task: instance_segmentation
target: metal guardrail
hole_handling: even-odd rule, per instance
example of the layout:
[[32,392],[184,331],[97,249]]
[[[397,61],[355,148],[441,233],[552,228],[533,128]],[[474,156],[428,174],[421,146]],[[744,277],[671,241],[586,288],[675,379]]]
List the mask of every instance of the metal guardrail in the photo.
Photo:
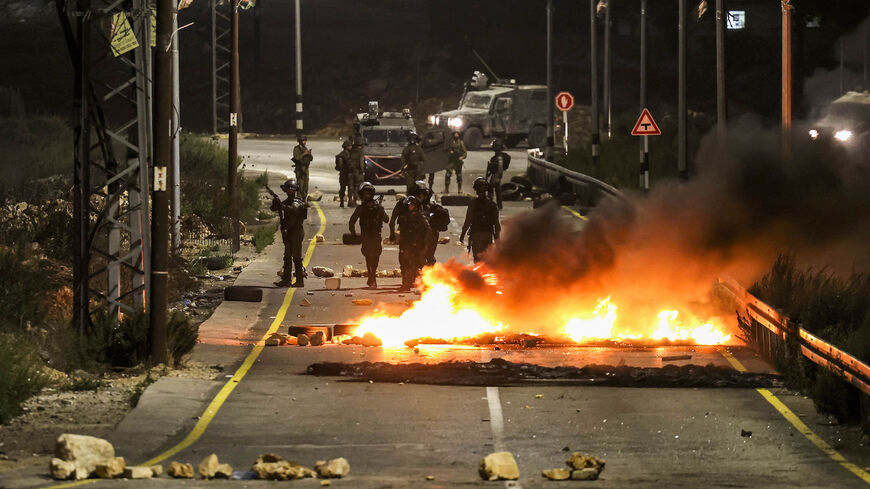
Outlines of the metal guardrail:
[[582,206],[592,207],[605,197],[623,198],[622,191],[604,182],[584,174],[570,170],[545,160],[530,153],[528,157],[528,163],[527,176],[534,185],[552,192],[562,190],[566,184],[570,187],[571,191],[578,199],[578,203]]
[[779,349],[784,347],[789,339],[797,341],[803,356],[815,364],[824,367],[841,376],[865,394],[870,396],[870,366],[860,360],[798,326],[791,325],[786,318],[782,316],[771,307],[753,296],[735,281],[727,278],[720,278],[718,284],[733,297],[738,307],[738,317],[742,324],[746,325],[751,341],[755,342],[761,354],[772,360]]

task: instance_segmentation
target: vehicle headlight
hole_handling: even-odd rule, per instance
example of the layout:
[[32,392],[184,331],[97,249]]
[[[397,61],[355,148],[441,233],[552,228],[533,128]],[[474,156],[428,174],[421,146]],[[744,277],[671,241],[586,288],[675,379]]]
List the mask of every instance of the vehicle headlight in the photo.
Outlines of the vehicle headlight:
[[433,124],[437,126],[440,125],[441,119],[440,121],[440,116],[435,116],[435,124]]
[[847,141],[851,139],[853,135],[852,131],[845,129],[847,130],[842,130],[836,131],[835,135],[833,136],[838,140],[842,142],[843,142]]
[[433,115],[429,115],[427,118],[428,123],[431,125],[437,125],[437,117]]
[[449,127],[456,129],[460,129],[463,125],[464,122],[461,117],[450,117],[447,123]]
[[819,136],[819,134],[818,130],[814,129],[810,129],[812,130],[809,130],[809,135],[812,140],[816,140]]

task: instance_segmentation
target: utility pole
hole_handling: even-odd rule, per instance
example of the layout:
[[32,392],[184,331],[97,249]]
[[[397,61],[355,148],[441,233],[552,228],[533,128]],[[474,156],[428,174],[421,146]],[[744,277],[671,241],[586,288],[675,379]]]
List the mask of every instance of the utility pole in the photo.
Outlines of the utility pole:
[[606,114],[606,130],[608,139],[612,138],[612,105],[611,101],[612,91],[612,58],[611,35],[612,28],[610,16],[611,14],[611,8],[615,0],[609,0],[605,8],[604,47],[604,99]]
[[726,17],[727,13],[725,0],[716,0],[716,55],[717,77],[717,137],[720,147],[724,147],[725,142],[727,118],[727,104],[725,80],[725,51]]
[[230,201],[231,235],[232,243],[230,250],[234,253],[240,250],[240,232],[237,189],[238,145],[239,82],[239,0],[232,0],[231,25],[230,87],[229,125],[228,138],[228,177],[227,190]]
[[687,13],[686,4],[686,0],[679,0],[678,7],[678,83],[678,166],[679,178],[684,181],[688,179],[687,150],[687,113],[686,90],[686,59],[687,53],[686,24]]
[[[90,330],[89,303],[89,271],[90,254],[88,238],[89,234],[90,204],[90,148],[91,135],[89,121],[91,113],[89,90],[90,83],[91,51],[90,41],[91,33],[91,19],[84,20],[82,16],[76,15],[74,22],[80,48],[75,65],[77,69],[75,82],[74,107],[77,124],[76,131],[75,152],[73,217],[76,228],[74,234],[74,250],[75,256],[73,272],[74,278],[74,322],[82,339]],[[78,12],[86,12],[90,10],[90,0],[79,0],[77,7]]]
[[301,136],[304,132],[303,117],[302,73],[302,64],[301,33],[300,0],[295,0],[295,53],[296,75],[296,130],[297,136]]
[[[641,0],[640,31],[640,99],[640,111],[647,107],[647,53],[646,47],[647,33],[647,0]],[[640,159],[640,188],[645,190],[649,189],[649,152],[648,135],[641,136]]]
[[546,51],[547,89],[547,137],[545,158],[549,158],[552,153],[554,145],[554,107],[555,103],[554,98],[553,75],[552,57],[553,43],[553,0],[547,0],[546,9],[547,38]]
[[180,251],[181,246],[180,179],[181,181],[180,166],[180,80],[178,14],[177,10],[173,10],[172,60],[172,93],[173,97],[172,104],[172,169],[171,175],[172,197],[172,203],[171,207],[172,217],[171,235],[172,250],[174,254]]
[[591,89],[592,127],[592,138],[591,151],[592,161],[594,168],[598,169],[600,151],[599,116],[598,81],[598,74],[597,70],[598,66],[597,48],[595,0],[589,0],[590,12],[590,57],[591,75],[590,79]]
[[174,4],[173,0],[157,0],[156,19],[157,42],[154,69],[154,109],[153,132],[154,156],[153,164],[155,176],[152,191],[152,244],[151,255],[152,293],[149,319],[150,359],[153,364],[168,363],[167,329],[169,222],[167,183],[167,167],[171,159],[172,101],[172,63],[171,44]]
[[782,16],[782,119],[782,126],[781,131],[783,157],[787,159],[791,157],[792,95],[792,61],[791,57],[792,29],[791,20],[793,7],[790,2],[792,0],[781,0]]

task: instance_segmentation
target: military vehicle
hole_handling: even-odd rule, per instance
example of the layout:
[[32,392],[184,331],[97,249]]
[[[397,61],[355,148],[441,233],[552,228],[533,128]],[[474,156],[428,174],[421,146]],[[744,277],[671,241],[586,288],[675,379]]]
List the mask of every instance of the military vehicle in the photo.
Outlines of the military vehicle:
[[466,90],[457,109],[428,116],[428,122],[432,126],[451,131],[460,131],[466,146],[470,150],[479,149],[484,138],[498,137],[503,139],[507,147],[514,147],[522,140],[526,139],[530,148],[540,148],[546,145],[547,90],[545,85],[517,85],[514,80],[503,80],[490,84],[483,73],[475,72],[471,83],[466,85]]
[[365,159],[365,180],[375,185],[397,185],[404,184],[404,178],[398,173],[401,167],[400,157],[409,135],[416,132],[415,125],[408,108],[401,112],[380,112],[378,102],[372,100],[369,104],[367,113],[357,113],[354,125],[355,137],[361,137],[365,143],[364,151]]
[[824,116],[811,126],[808,132],[811,139],[819,141],[829,140],[844,147],[847,151],[862,152],[867,153],[870,149],[870,93],[850,91],[832,102],[824,111]]

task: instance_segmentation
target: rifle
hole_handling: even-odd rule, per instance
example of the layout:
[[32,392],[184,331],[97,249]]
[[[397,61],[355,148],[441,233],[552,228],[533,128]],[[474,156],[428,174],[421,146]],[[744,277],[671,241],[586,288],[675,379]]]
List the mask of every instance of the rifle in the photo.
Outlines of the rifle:
[[280,198],[268,185],[264,185],[265,190],[273,197],[279,200],[280,201],[281,200]]

